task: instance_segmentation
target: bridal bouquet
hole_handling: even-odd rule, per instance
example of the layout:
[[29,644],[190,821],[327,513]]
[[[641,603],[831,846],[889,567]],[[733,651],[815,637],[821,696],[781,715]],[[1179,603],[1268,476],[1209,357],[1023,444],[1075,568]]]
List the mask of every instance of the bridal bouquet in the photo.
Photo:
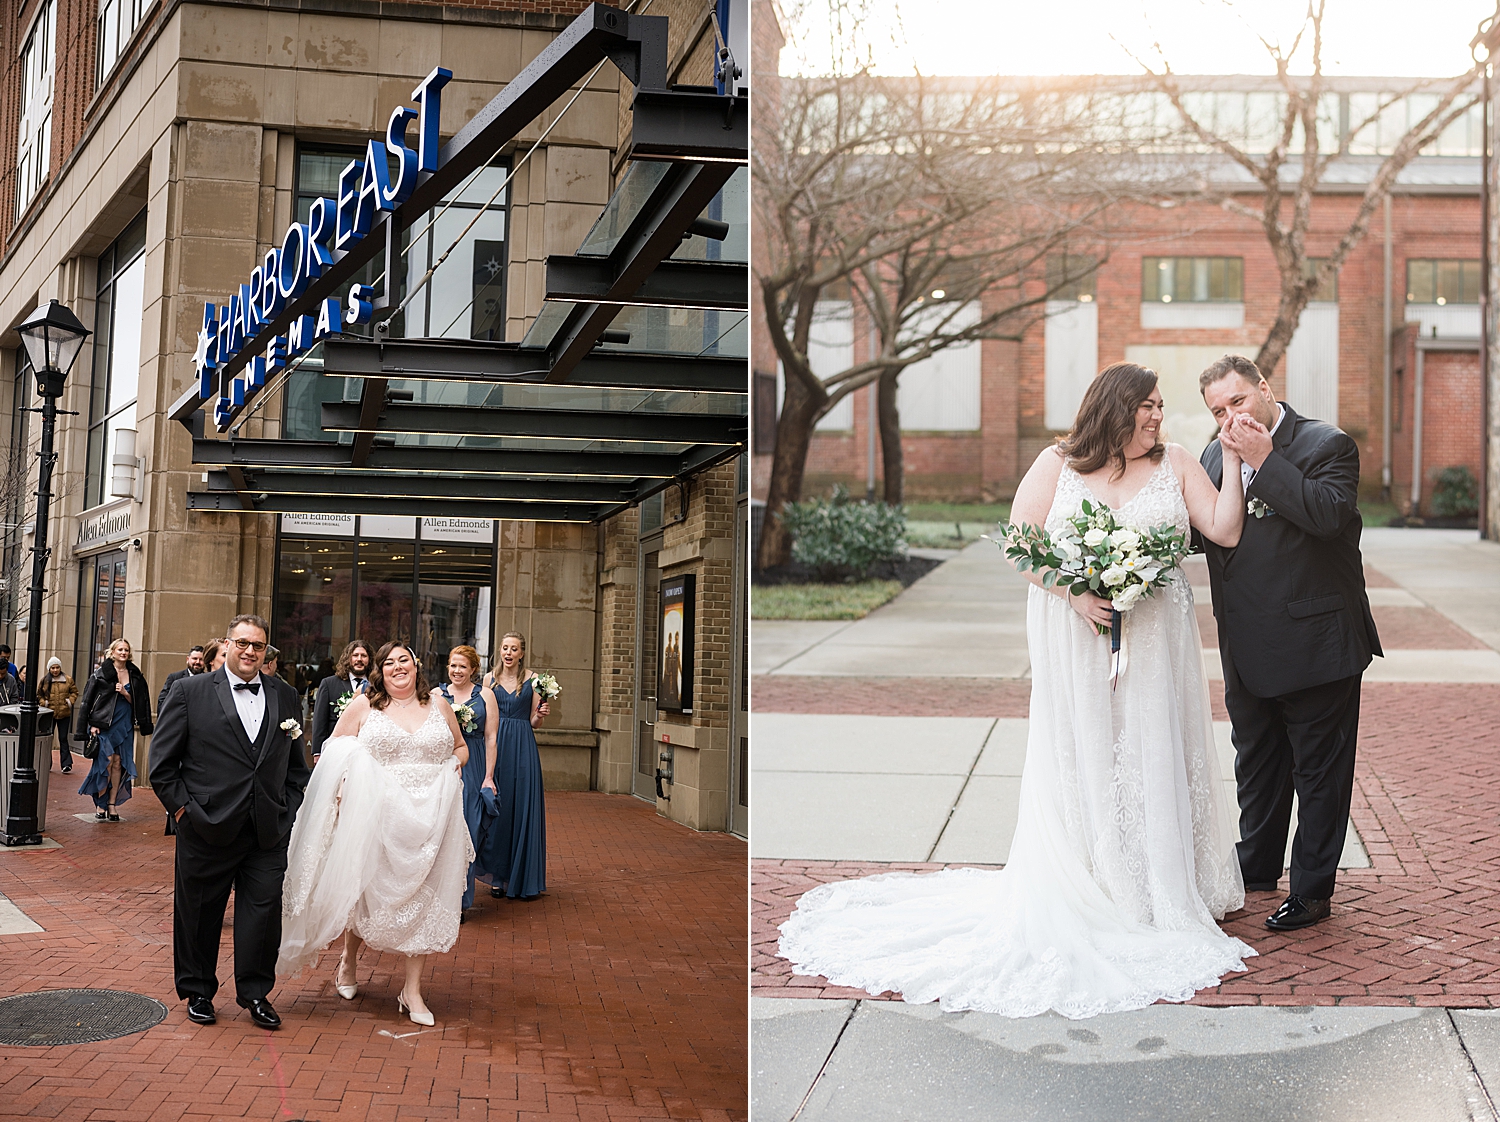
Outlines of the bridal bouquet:
[[549,703],[560,694],[561,688],[556,679],[550,672],[540,672],[535,675],[533,682],[534,689],[544,703]]
[[1008,525],[1001,546],[1020,572],[1039,571],[1044,588],[1065,587],[1075,596],[1087,591],[1112,601],[1113,614],[1111,627],[1096,625],[1100,634],[1110,634],[1113,659],[1112,679],[1121,671],[1121,613],[1130,610],[1138,601],[1166,584],[1170,574],[1189,553],[1188,536],[1169,523],[1138,531],[1123,525],[1107,505],[1084,499],[1079,514],[1065,521],[1054,533],[1040,526]]

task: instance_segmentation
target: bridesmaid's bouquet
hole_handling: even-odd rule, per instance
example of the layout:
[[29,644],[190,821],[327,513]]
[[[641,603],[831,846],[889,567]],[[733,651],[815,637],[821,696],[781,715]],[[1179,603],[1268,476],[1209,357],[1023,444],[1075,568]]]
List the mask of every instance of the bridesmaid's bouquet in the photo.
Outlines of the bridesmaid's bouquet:
[[550,672],[541,672],[534,675],[533,684],[534,689],[544,703],[549,703],[561,693],[561,688],[556,679]]
[[1172,571],[1189,554],[1188,536],[1169,523],[1139,531],[1123,525],[1107,505],[1084,499],[1079,514],[1068,519],[1055,532],[1026,524],[1007,526],[1002,547],[1019,571],[1040,571],[1043,588],[1066,587],[1073,596],[1088,591],[1109,600],[1117,613],[1129,610],[1138,601],[1166,584]]
[[453,706],[453,713],[459,724],[462,732],[466,734],[472,734],[477,728],[477,717],[469,703],[464,703]]

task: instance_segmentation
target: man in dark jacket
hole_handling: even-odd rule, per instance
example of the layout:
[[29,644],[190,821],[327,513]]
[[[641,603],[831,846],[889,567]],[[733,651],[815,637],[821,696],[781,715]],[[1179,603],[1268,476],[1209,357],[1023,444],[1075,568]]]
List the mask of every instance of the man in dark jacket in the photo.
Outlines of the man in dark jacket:
[[8,645],[0,643],[0,705],[18,704],[22,699],[22,689],[17,670],[11,663],[12,648]]
[[1276,931],[1305,927],[1327,917],[1347,827],[1352,790],[1362,674],[1374,655],[1382,653],[1366,593],[1359,545],[1362,523],[1357,504],[1359,467],[1356,442],[1332,424],[1299,416],[1287,403],[1278,403],[1253,361],[1228,354],[1203,371],[1199,387],[1223,434],[1205,450],[1201,461],[1216,486],[1222,482],[1222,441],[1242,457],[1248,511],[1239,545],[1231,550],[1205,542],[1225,685],[1225,703],[1232,721],[1242,838],[1237,848],[1247,890],[1274,890],[1279,886],[1294,791],[1299,819],[1291,854],[1290,896],[1265,923]]
[[281,932],[281,906],[290,832],[310,777],[299,721],[300,701],[290,685],[261,673],[268,628],[258,616],[240,615],[230,622],[226,665],[211,673],[181,678],[168,695],[149,749],[151,786],[177,825],[174,897],[174,955],[176,990],[188,1003],[188,1018],[201,1025],[215,1022],[216,969],[224,913],[231,889],[235,891],[234,956],[237,999],[258,1026],[275,1030],[282,1022],[267,998],[274,984]]
[[194,645],[189,651],[186,657],[184,669],[174,672],[167,676],[158,700],[157,713],[164,707],[167,695],[173,684],[180,679],[205,672],[204,657],[204,645]]
[[345,647],[336,664],[334,674],[324,679],[319,686],[314,705],[311,750],[315,761],[320,753],[323,742],[330,736],[341,712],[340,699],[365,692],[372,655],[370,648],[362,639],[354,639]]

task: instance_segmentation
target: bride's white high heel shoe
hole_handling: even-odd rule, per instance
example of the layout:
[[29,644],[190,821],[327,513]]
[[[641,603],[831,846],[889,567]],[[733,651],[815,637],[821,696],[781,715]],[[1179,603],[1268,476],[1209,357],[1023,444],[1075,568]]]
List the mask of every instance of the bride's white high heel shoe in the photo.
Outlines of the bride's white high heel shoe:
[[340,997],[350,1001],[358,995],[358,984],[341,984],[338,980],[344,968],[344,960],[341,956],[335,975],[335,987]]
[[413,1023],[423,1026],[435,1026],[435,1018],[431,1012],[419,1012],[410,1008],[399,993],[396,998],[398,1005],[398,1010],[405,1013]]

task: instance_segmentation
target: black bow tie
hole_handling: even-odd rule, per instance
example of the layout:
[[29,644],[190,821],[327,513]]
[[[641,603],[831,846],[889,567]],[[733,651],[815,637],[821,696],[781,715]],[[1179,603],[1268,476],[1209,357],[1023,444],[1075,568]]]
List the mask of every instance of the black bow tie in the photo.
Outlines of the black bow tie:
[[239,682],[234,684],[233,689],[237,691],[246,690],[253,694],[258,694],[261,686],[261,682]]

